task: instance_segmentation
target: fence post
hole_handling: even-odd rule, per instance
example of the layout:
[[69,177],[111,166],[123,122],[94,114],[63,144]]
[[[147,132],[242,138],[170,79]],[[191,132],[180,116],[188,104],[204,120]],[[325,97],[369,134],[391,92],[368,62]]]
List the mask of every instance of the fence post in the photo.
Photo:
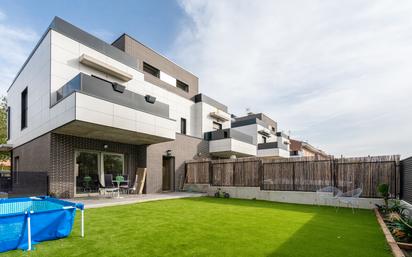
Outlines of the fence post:
[[212,187],[213,183],[213,176],[212,161],[210,160],[206,163],[208,163],[209,177],[209,183]]
[[292,169],[292,190],[295,191],[295,163],[297,162],[293,162]]
[[395,161],[394,159],[395,165],[395,198],[401,199],[400,181],[401,183],[400,164],[398,158],[395,156],[394,155]]
[[264,172],[263,174],[264,169],[263,165],[263,161],[262,159],[258,161],[259,177],[258,181],[259,181],[260,190],[264,190]]

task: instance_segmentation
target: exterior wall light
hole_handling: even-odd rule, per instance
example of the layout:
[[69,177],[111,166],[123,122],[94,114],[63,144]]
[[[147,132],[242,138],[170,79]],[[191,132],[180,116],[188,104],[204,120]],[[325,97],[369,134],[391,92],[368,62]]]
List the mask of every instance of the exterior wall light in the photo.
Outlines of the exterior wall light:
[[156,99],[156,97],[150,95],[146,95],[145,98],[146,102],[153,104],[155,103]]

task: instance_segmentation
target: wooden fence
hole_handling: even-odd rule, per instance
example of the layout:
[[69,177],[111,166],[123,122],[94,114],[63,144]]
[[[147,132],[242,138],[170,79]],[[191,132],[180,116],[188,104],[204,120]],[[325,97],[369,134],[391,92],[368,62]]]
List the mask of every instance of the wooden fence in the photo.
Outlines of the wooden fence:
[[345,192],[361,187],[363,188],[362,197],[378,197],[377,186],[382,183],[389,184],[392,196],[398,196],[400,188],[399,156],[377,156],[375,157],[339,158],[333,158],[321,160],[316,160],[312,158],[291,158],[287,159],[247,158],[216,160],[192,161],[186,162],[186,184],[209,184],[216,186],[261,187],[262,190],[285,191],[306,191],[313,192],[321,188],[328,186],[334,186]]

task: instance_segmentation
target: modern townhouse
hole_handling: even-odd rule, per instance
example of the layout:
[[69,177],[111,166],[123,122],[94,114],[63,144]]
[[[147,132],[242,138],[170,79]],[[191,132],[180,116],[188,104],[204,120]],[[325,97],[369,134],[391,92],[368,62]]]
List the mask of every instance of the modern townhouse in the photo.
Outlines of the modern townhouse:
[[278,127],[276,122],[264,114],[262,113],[255,114],[250,112],[248,115],[240,117],[234,117],[231,125],[233,130],[235,130],[245,134],[251,136],[253,144],[257,146],[257,150],[256,155],[262,157],[278,157],[289,158],[289,137],[284,133],[278,131]]
[[274,155],[284,157],[289,157],[288,139],[284,134],[277,132],[277,123],[262,114],[251,115],[232,119],[226,106],[199,92],[197,77],[126,34],[122,35],[111,45],[61,19],[56,16],[19,72],[8,90],[8,143],[0,148],[11,151],[12,175],[17,177],[19,172],[46,171],[48,175],[49,191],[59,197],[74,197],[84,195],[85,178],[91,179],[87,185],[96,191],[105,185],[105,175],[127,175],[131,184],[138,168],[146,168],[145,193],[180,190],[183,186],[185,171],[184,161],[199,158],[219,158]]

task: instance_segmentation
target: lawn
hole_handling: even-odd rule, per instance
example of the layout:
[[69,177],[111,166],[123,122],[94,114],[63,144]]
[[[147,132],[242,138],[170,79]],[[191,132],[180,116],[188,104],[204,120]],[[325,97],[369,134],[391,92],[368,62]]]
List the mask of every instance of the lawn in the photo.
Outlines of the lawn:
[[337,214],[334,208],[303,205],[287,204],[249,200],[204,198],[196,198],[158,201],[113,207],[86,210],[86,238],[80,238],[79,219],[77,219],[71,236],[65,239],[46,242],[36,245],[36,250],[28,253],[20,250],[5,253],[0,256],[54,256],[170,256],[178,257],[185,256],[233,256],[324,257],[354,256],[365,257],[390,257],[391,253],[372,211],[360,210],[354,214],[348,209],[340,209]]

